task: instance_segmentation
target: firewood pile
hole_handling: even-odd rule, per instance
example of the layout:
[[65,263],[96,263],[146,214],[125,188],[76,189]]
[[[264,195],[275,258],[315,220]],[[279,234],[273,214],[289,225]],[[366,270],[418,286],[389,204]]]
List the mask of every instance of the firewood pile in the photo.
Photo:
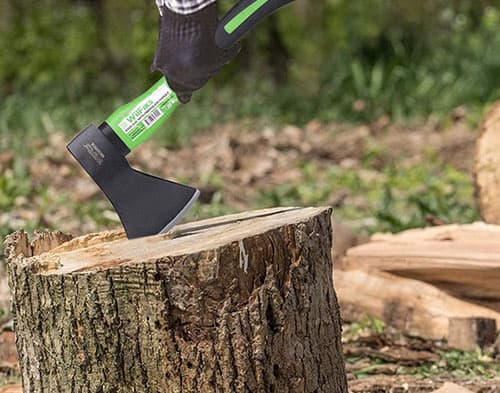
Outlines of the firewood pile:
[[381,319],[408,334],[436,340],[447,339],[449,343],[459,349],[470,350],[492,344],[496,338],[496,330],[500,323],[500,227],[483,223],[466,225],[454,225],[407,231],[396,235],[386,234],[374,235],[369,243],[349,249],[340,269],[334,272],[335,285],[342,303],[345,319],[354,319],[363,313]]
[[375,234],[367,243],[349,248],[341,259],[337,258],[334,275],[336,289],[343,307],[344,320],[354,320],[363,315],[379,318],[407,334],[434,340],[447,340],[449,345],[458,349],[467,350],[493,345],[499,341],[497,330],[500,325],[500,101],[487,115],[478,132],[475,160],[474,177],[481,214],[484,221],[466,225],[448,225],[410,230],[397,234]]

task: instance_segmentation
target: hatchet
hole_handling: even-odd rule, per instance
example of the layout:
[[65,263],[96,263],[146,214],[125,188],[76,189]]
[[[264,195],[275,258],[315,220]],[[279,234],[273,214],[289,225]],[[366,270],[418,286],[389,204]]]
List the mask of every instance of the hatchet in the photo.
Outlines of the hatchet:
[[[109,199],[120,218],[129,239],[154,235],[167,232],[182,218],[197,200],[199,193],[197,189],[143,173],[132,168],[126,158],[130,152],[152,136],[179,105],[178,98],[168,85],[165,78],[161,78],[157,83],[136,99],[118,109],[99,126],[91,124],[81,131],[67,146],[68,150]],[[247,32],[267,16],[292,0],[241,0],[222,18],[217,27],[215,41],[220,48],[229,48]]]

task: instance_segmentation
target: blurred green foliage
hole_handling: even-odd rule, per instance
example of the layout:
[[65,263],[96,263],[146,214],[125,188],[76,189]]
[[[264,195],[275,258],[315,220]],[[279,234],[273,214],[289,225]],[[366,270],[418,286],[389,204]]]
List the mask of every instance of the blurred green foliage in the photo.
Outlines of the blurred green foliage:
[[334,205],[335,217],[342,222],[347,222],[359,230],[399,232],[406,229],[426,226],[434,222],[445,223],[468,223],[479,219],[479,213],[473,197],[474,192],[471,176],[455,169],[430,156],[425,163],[406,166],[398,162],[383,168],[380,172],[368,166],[363,169],[345,169],[338,166],[333,166],[326,170],[321,170],[312,163],[306,163],[301,167],[302,177],[300,184],[286,183],[270,190],[260,190],[260,196],[256,202],[257,206],[303,206],[327,204]]
[[[459,105],[464,105],[473,113],[479,113],[485,105],[500,96],[500,0],[424,0],[417,2],[402,0],[317,0],[312,4],[305,0],[297,0],[262,23],[244,42],[244,48],[237,60],[223,70],[194,100],[175,115],[164,134],[167,142],[183,142],[193,130],[238,117],[265,118],[272,120],[302,124],[313,118],[325,120],[370,120],[386,114],[396,121],[408,121],[434,113],[445,115]],[[155,49],[158,14],[153,0],[3,0],[0,5],[0,121],[1,149],[15,135],[38,135],[56,128],[73,132],[89,122],[102,120],[118,105],[136,96],[161,74],[149,74],[149,66]],[[234,1],[221,0],[221,8],[226,11]]]
[[[7,212],[15,208],[16,203],[22,202],[23,199],[33,198],[37,192],[41,193],[44,191],[37,188],[28,176],[27,169],[21,160],[15,160],[12,168],[0,173],[0,239],[3,239],[0,243],[0,254],[3,254],[3,240],[6,235],[17,229],[19,225],[16,221],[21,222],[15,213],[9,216],[1,214]],[[32,230],[40,222],[27,222],[25,226],[28,230]],[[2,260],[2,255],[0,255],[0,264]],[[2,310],[0,308],[0,319]]]

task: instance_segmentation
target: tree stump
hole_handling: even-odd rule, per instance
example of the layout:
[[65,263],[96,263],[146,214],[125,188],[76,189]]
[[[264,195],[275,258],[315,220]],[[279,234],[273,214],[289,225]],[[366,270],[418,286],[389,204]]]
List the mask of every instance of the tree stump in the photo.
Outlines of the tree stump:
[[339,308],[332,281],[330,208],[279,208],[222,217],[178,226],[174,233],[129,241],[120,234],[110,232],[78,238],[62,244],[68,238],[59,233],[40,234],[30,245],[26,233],[18,232],[7,239],[7,253],[20,364],[25,393],[186,392],[277,392],[348,392],[342,354]]

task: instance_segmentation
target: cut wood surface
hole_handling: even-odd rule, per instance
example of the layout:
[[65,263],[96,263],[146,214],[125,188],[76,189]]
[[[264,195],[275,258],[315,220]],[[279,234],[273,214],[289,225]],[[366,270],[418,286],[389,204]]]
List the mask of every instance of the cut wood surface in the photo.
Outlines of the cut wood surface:
[[451,318],[449,324],[449,328],[448,345],[453,348],[459,349],[465,351],[473,351],[479,348],[483,349],[494,344],[497,337],[497,325],[495,319],[481,318]]
[[390,234],[374,235],[370,243],[349,249],[344,261],[345,269],[374,269],[393,273],[400,276],[421,280],[437,286],[461,298],[475,299],[489,303],[492,308],[500,304],[500,226],[477,223],[468,225],[454,225],[406,231],[395,235]]
[[476,191],[479,201],[481,216],[487,222],[500,225],[500,122],[500,101],[489,111],[480,127],[477,139],[474,166]]
[[[181,225],[173,233],[128,241],[119,233],[113,232],[87,236],[69,241],[60,234],[44,233],[35,243],[29,242],[25,233],[17,232],[6,241],[19,357],[25,393],[192,392],[305,392],[328,393],[347,392],[346,378],[342,356],[340,315],[331,275],[331,210],[324,208],[282,208],[246,213]],[[37,256],[37,250],[50,251]]]
[[481,317],[495,319],[500,325],[500,313],[455,298],[429,284],[419,281],[400,277],[387,273],[381,272],[354,270],[348,271],[334,270],[334,284],[341,303],[343,319],[348,320],[358,320],[365,315],[378,318],[408,334],[433,339],[448,339],[450,318],[460,318]]

